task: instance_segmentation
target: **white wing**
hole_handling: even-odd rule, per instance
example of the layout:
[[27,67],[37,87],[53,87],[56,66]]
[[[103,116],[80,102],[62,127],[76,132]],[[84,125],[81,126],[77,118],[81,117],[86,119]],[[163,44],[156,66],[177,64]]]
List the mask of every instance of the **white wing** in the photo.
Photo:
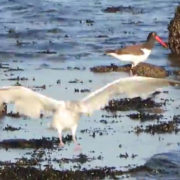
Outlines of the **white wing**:
[[154,91],[159,88],[164,86],[179,84],[180,86],[180,82],[166,79],[151,78],[147,77],[134,76],[134,77],[123,78],[116,80],[113,82],[95,91],[86,97],[81,101],[82,105],[81,107],[83,113],[91,113],[95,110],[97,110],[101,108],[106,104],[109,99],[118,95],[124,94],[131,98],[133,97],[142,96],[140,97],[146,96]]
[[34,118],[35,117],[39,117],[41,113],[49,112],[53,112],[57,109],[60,104],[64,104],[64,101],[58,101],[56,100],[40,94],[40,93],[35,92],[27,88],[19,86],[8,86],[10,87],[6,87],[0,88],[0,104],[4,103],[3,102],[7,103],[11,103],[15,105],[16,111],[20,113],[21,114],[29,116]]

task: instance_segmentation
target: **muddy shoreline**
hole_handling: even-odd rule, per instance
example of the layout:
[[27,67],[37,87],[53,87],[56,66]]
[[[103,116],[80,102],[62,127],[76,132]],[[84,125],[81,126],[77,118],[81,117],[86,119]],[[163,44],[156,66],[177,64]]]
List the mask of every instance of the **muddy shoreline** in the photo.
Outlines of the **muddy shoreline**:
[[[175,0],[153,1],[147,2],[135,0],[117,2],[101,1],[74,1],[40,0],[22,1],[16,0],[10,1],[2,0],[0,14],[0,75],[1,79],[0,86],[21,85],[32,89],[53,98],[64,101],[72,100],[76,101],[85,97],[90,93],[119,78],[129,77],[130,64],[121,62],[114,58],[103,55],[107,49],[115,49],[145,41],[149,32],[154,31],[166,42],[168,41],[168,22],[173,18],[175,9],[179,2]],[[20,116],[11,105],[5,108],[0,120],[0,179],[47,179],[84,179],[127,179],[131,177],[153,177],[157,178],[159,174],[163,177],[165,175],[174,176],[174,169],[178,169],[178,162],[172,165],[174,159],[178,161],[180,156],[173,158],[172,154],[166,154],[167,159],[162,159],[165,155],[154,157],[154,155],[179,149],[179,112],[180,106],[178,102],[179,94],[179,89],[175,87],[159,89],[151,98],[144,99],[136,98],[132,99],[121,97],[111,100],[106,107],[94,113],[90,116],[85,116],[80,119],[77,132],[77,139],[82,147],[82,152],[75,154],[72,138],[69,132],[63,132],[64,149],[59,147],[58,133],[49,129],[48,125],[51,119],[42,116],[36,119]],[[179,56],[174,57],[169,50],[163,48],[156,42],[154,49],[146,62],[138,65],[132,72],[137,75],[160,78],[167,78],[179,80],[180,70]],[[176,180],[180,177],[176,172]]]

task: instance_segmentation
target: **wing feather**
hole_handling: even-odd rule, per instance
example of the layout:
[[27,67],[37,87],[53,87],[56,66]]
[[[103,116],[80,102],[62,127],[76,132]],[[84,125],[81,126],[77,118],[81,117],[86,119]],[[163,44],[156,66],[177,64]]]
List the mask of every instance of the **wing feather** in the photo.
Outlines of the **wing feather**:
[[137,55],[143,55],[143,51],[140,49],[144,48],[142,46],[142,44],[138,45],[134,45],[125,47],[120,49],[112,50],[108,50],[104,53],[108,54],[115,53],[118,55],[130,54]]
[[95,91],[83,99],[82,100],[82,112],[87,113],[91,113],[95,110],[97,110],[101,108],[107,103],[109,99],[118,95],[122,95],[123,94],[127,95],[127,97],[131,98],[139,96],[143,97],[148,95],[159,88],[166,86],[175,84],[179,84],[180,86],[180,82],[166,79],[162,79],[145,77],[136,76],[134,77],[122,78],[115,81]]
[[48,97],[39,93],[33,91],[27,88],[19,86],[10,86],[8,87],[0,88],[0,104],[4,103],[3,102],[7,103],[11,103],[15,105],[16,111],[20,113],[21,114],[35,118],[40,116],[41,114],[42,113],[51,112],[55,111],[58,107],[59,105],[64,103],[64,101],[58,101],[54,99]]

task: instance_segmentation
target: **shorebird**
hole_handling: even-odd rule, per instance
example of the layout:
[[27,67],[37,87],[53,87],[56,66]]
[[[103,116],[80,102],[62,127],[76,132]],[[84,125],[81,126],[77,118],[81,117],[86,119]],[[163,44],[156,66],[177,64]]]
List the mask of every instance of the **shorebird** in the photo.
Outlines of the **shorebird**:
[[180,84],[180,82],[166,79],[151,78],[147,77],[133,76],[134,77],[121,78],[112,82],[97,90],[91,93],[87,96],[81,100],[77,101],[66,101],[56,100],[50,97],[43,95],[32,90],[28,88],[20,86],[12,86],[4,87],[0,88],[0,105],[3,105],[3,103],[10,103],[15,105],[16,111],[20,114],[28,116],[32,118],[40,118],[41,114],[53,116],[51,123],[51,127],[57,130],[59,135],[60,145],[61,147],[65,146],[62,140],[62,130],[71,130],[73,140],[75,144],[75,149],[79,148],[76,138],[76,131],[80,117],[83,114],[89,115],[93,113],[93,111],[98,110],[105,106],[109,99],[122,94],[126,94],[128,98],[129,97],[146,96],[157,89],[164,86]]
[[151,53],[153,46],[154,48],[155,41],[158,41],[163,47],[168,48],[167,44],[158,36],[156,32],[150,32],[148,36],[146,42],[143,43],[125,47],[120,49],[112,50],[107,50],[105,53],[105,54],[110,55],[122,61],[128,61],[132,62],[132,64],[131,69],[141,62],[143,62],[148,58]]

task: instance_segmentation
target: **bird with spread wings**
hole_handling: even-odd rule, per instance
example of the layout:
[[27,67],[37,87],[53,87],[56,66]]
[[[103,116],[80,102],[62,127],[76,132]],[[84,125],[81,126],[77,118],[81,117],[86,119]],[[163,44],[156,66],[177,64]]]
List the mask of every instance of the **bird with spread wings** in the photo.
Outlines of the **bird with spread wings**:
[[135,76],[136,77],[121,78],[112,82],[97,90],[91,93],[87,96],[81,100],[77,101],[59,101],[41,94],[33,91],[25,87],[19,86],[14,86],[4,87],[0,88],[0,106],[4,103],[10,103],[15,105],[16,111],[23,115],[30,116],[28,117],[35,118],[40,117],[41,114],[51,113],[53,117],[51,124],[51,127],[55,128],[58,131],[60,143],[60,146],[64,146],[62,139],[62,130],[71,130],[73,140],[77,147],[79,146],[76,139],[76,131],[81,114],[91,114],[95,111],[105,106],[109,99],[119,95],[124,94],[128,97],[146,96],[159,88],[164,86],[180,84],[180,82],[172,80],[145,77]]

